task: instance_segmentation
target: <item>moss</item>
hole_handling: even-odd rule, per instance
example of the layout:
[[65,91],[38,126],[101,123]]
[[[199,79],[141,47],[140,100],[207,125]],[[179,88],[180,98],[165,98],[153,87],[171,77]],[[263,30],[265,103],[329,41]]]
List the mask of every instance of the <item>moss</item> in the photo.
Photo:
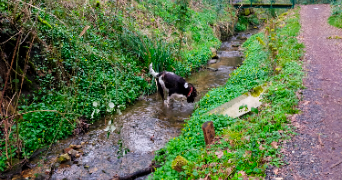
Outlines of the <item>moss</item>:
[[254,87],[251,93],[251,94],[253,97],[257,97],[261,95],[260,94],[264,91],[263,90],[262,86],[256,86],[258,87]]
[[245,8],[244,11],[244,15],[247,16],[251,14],[251,12],[249,8]]
[[188,164],[188,162],[185,158],[181,156],[177,156],[172,162],[171,166],[172,168],[173,169],[179,172],[183,171],[183,168],[182,167]]

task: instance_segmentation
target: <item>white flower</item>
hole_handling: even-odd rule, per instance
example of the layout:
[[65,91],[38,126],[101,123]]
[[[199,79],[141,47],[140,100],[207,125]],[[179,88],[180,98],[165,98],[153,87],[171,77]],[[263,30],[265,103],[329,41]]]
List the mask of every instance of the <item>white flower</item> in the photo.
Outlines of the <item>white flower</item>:
[[122,115],[121,110],[119,109],[117,109],[118,114],[121,115]]
[[104,130],[105,131],[109,131],[113,132],[116,128],[113,123],[113,125],[112,126],[111,121],[110,122],[109,120],[108,125]]
[[95,112],[95,109],[94,109],[91,115],[91,119],[95,118],[93,117]]
[[95,107],[99,106],[98,105],[98,104],[95,100],[93,103],[94,108]]
[[94,109],[91,115],[91,118],[92,120],[95,113],[98,114],[100,111],[100,109]]
[[109,108],[113,109],[114,107],[114,103],[111,102],[108,104]]

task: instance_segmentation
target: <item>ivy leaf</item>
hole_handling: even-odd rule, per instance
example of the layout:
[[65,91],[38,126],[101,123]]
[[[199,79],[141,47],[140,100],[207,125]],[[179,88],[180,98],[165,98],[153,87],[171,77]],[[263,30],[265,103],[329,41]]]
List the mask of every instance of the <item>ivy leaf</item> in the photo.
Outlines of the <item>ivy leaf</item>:
[[259,113],[258,108],[256,108],[252,107],[251,110],[251,112],[253,112],[257,114]]

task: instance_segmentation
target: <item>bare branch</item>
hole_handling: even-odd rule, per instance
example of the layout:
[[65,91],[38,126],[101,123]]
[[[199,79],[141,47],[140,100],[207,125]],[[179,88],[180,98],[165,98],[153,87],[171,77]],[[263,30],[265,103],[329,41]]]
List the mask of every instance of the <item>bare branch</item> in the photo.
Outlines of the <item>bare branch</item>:
[[6,43],[14,37],[16,36],[20,33],[22,32],[20,30],[19,32],[12,36],[8,39],[5,41],[1,43],[0,44],[1,45],[2,45]]

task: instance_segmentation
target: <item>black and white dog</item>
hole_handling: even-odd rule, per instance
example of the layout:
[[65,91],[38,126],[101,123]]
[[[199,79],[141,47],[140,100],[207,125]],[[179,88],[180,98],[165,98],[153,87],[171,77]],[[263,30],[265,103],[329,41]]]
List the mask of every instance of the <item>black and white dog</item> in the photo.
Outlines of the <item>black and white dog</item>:
[[[171,72],[164,71],[159,73],[155,72],[152,67],[152,62],[149,66],[149,70],[151,75],[156,78],[156,82],[158,89],[159,92],[165,104],[168,106],[170,98],[171,99],[172,97],[172,99],[176,97],[182,98],[186,98],[188,103],[190,103],[194,102],[196,95],[197,97],[197,92],[195,88],[192,84],[186,82],[185,79]],[[164,92],[165,90],[168,94],[167,100],[165,102],[164,96]]]

